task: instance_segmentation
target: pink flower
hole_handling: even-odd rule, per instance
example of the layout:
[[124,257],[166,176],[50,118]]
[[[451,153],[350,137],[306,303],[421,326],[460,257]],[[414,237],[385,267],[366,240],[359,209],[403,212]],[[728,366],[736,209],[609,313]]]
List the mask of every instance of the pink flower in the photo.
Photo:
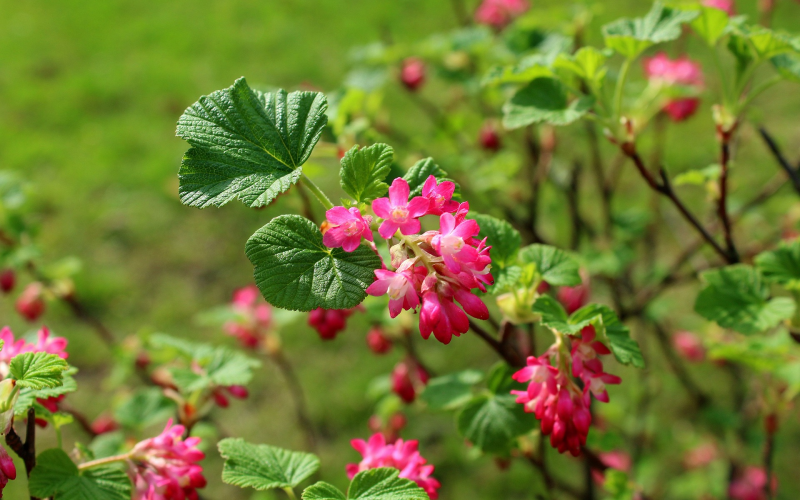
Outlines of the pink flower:
[[673,335],[673,344],[676,350],[687,360],[691,362],[702,362],[705,358],[705,349],[701,340],[693,333],[686,331],[679,331]]
[[421,197],[416,197],[409,201],[410,189],[407,181],[401,178],[396,178],[389,189],[389,198],[380,198],[373,201],[372,206],[374,212],[384,220],[379,228],[379,233],[383,238],[388,239],[399,229],[403,235],[411,235],[419,232],[421,227],[418,218],[424,215],[428,210],[430,203],[428,199]]
[[32,352],[44,352],[57,355],[63,359],[67,359],[69,355],[66,351],[68,340],[62,337],[51,337],[48,328],[44,327],[37,333],[38,341],[32,348]]
[[734,16],[736,12],[735,11],[735,0],[704,0],[703,3],[704,6],[716,8],[724,11],[730,16]]
[[[733,500],[766,500],[767,496],[764,491],[768,480],[767,475],[764,469],[756,466],[748,466],[731,482],[728,492],[729,497]],[[777,489],[777,479],[773,476],[770,482],[770,488],[774,494]]]
[[323,242],[327,247],[332,248],[342,247],[347,252],[352,252],[357,249],[360,244],[362,236],[369,241],[373,241],[373,236],[370,227],[371,217],[363,218],[358,208],[352,207],[349,210],[341,206],[330,208],[326,213],[326,217],[330,226],[324,234],[323,238]]
[[452,199],[455,189],[455,183],[448,181],[443,181],[437,185],[437,179],[431,174],[423,185],[422,196],[430,201],[430,205],[427,213],[433,215],[441,215],[446,212],[454,212],[460,204]]
[[20,354],[31,352],[44,352],[55,354],[64,359],[68,357],[66,349],[68,343],[67,339],[60,337],[52,337],[48,329],[44,327],[37,333],[37,343],[28,343],[22,338],[16,339],[10,328],[6,326],[0,332],[0,340],[4,341],[4,346],[0,353],[0,377],[6,377],[8,374],[10,361],[15,357]]
[[107,414],[101,414],[92,422],[91,427],[92,432],[98,435],[109,433],[115,431],[119,429],[119,425],[113,417]]
[[359,463],[348,464],[346,470],[349,478],[352,479],[358,473],[369,469],[386,467],[398,469],[400,472],[399,477],[411,480],[415,482],[426,491],[431,500],[438,499],[438,490],[440,483],[430,476],[434,471],[434,465],[426,465],[427,461],[421,456],[418,450],[418,440],[404,441],[400,439],[391,444],[387,444],[384,436],[377,432],[367,441],[358,439],[351,441],[353,448],[361,454],[363,458]]
[[559,288],[557,294],[557,298],[564,307],[569,315],[584,306],[588,302],[590,291],[588,283],[583,283],[574,287],[570,287],[564,286]]
[[688,451],[683,459],[684,465],[687,469],[694,469],[703,467],[717,459],[719,455],[719,451],[716,445],[712,442],[706,442]]
[[[674,60],[670,59],[666,54],[662,52],[651,58],[644,60],[645,73],[649,80],[661,82],[668,86],[678,85],[688,87],[692,87],[697,90],[702,89],[704,82],[701,65],[685,57],[681,57]],[[668,102],[663,109],[674,121],[682,121],[693,115],[699,106],[699,98],[676,98]]]
[[449,270],[455,273],[461,272],[462,263],[467,265],[474,264],[480,259],[477,249],[467,244],[472,238],[478,235],[480,229],[476,220],[466,219],[459,223],[451,213],[445,213],[440,216],[440,228],[439,233],[431,238],[431,245],[442,257]]
[[[629,472],[631,467],[631,458],[629,454],[623,451],[612,451],[610,452],[599,453],[598,457],[603,464],[609,468],[625,472]],[[591,472],[593,478],[596,483],[600,485],[604,485],[605,479],[604,474],[599,470],[593,468]]]
[[327,309],[318,308],[309,313],[308,324],[315,329],[323,340],[333,340],[335,336],[346,328],[346,320],[354,311],[354,309],[343,310]]
[[44,313],[46,306],[44,299],[44,286],[40,283],[36,282],[28,285],[19,297],[16,303],[16,308],[17,312],[30,322],[34,322]]
[[487,25],[499,30],[505,27],[515,18],[527,11],[531,5],[525,0],[484,0],[482,4],[476,9],[475,18],[476,22]]
[[409,404],[414,402],[417,396],[417,392],[426,386],[429,379],[428,373],[417,363],[409,358],[398,363],[394,368],[391,375],[392,387],[392,391],[400,397],[405,403]]
[[414,57],[409,57],[403,61],[400,76],[402,84],[410,91],[416,91],[425,81],[426,67],[423,61]]
[[237,320],[227,321],[223,327],[226,333],[237,338],[244,347],[255,348],[263,340],[271,326],[272,314],[271,306],[264,301],[258,288],[254,284],[235,290],[230,306],[237,315]]
[[133,500],[174,500],[197,499],[196,489],[205,487],[206,483],[201,466],[196,463],[206,457],[197,447],[202,439],[195,437],[183,439],[185,428],[180,425],[173,426],[171,418],[164,430],[159,436],[139,442],[131,451],[129,463],[129,473],[134,486]]
[[700,100],[696,98],[688,98],[684,99],[676,99],[669,102],[664,106],[663,110],[671,117],[673,121],[678,122],[683,121],[694,115],[698,108],[700,103]]
[[4,448],[0,445],[0,498],[2,498],[2,491],[10,480],[16,479],[16,469],[12,459]]
[[366,289],[366,293],[373,296],[388,294],[390,314],[392,318],[396,317],[403,309],[407,310],[414,309],[420,304],[418,292],[420,285],[426,274],[426,268],[419,266],[415,266],[415,259],[407,259],[398,267],[396,272],[381,269],[375,270],[376,280]]

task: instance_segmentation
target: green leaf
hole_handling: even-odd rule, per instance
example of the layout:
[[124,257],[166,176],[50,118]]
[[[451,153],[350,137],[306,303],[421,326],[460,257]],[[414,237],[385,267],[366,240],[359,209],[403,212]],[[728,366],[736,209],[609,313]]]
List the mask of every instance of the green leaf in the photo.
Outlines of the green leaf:
[[525,264],[535,264],[537,271],[548,284],[555,286],[576,286],[581,284],[582,280],[579,273],[579,265],[576,259],[566,252],[555,247],[538,244],[532,244],[521,249],[518,258],[519,262]]
[[548,66],[547,62],[539,55],[535,55],[531,57],[523,58],[519,63],[512,65],[500,66],[496,66],[490,69],[482,79],[481,84],[485,86],[489,86],[514,83],[526,83],[540,77],[553,77],[553,72]]
[[724,11],[720,9],[711,7],[701,6],[698,17],[691,22],[691,26],[694,31],[706,41],[709,46],[714,47],[720,38],[725,32],[728,26],[729,20],[728,14]]
[[655,44],[674,40],[678,38],[682,31],[682,25],[693,20],[700,14],[696,11],[683,11],[665,7],[661,1],[656,1],[646,17],[633,19],[623,18],[604,26],[603,30],[606,46],[615,50],[627,58],[632,59],[638,56],[642,51]]
[[157,423],[161,423],[174,413],[175,409],[175,403],[171,400],[165,397],[160,389],[155,387],[141,389],[137,391],[114,411],[115,418],[122,426],[137,429],[143,428]]
[[399,477],[400,470],[390,468],[377,468],[358,473],[353,479],[348,490],[348,500],[429,500],[428,494],[413,481]]
[[218,442],[218,448],[221,455],[225,460],[222,476],[223,482],[240,487],[251,487],[257,490],[265,490],[279,488],[294,488],[317,471],[319,467],[319,459],[312,454],[300,452],[294,452],[271,446],[250,444],[239,438],[228,438]]
[[513,395],[484,395],[475,397],[471,402],[460,411],[457,417],[457,427],[460,434],[478,448],[489,453],[501,453],[507,451],[512,447],[514,439],[532,430],[536,425],[536,420],[532,414],[525,413],[524,406],[516,403]]
[[321,481],[305,489],[302,494],[302,500],[346,500],[346,495],[334,486],[328,483]]
[[555,299],[548,295],[543,295],[537,298],[533,306],[533,312],[540,315],[542,325],[559,332],[570,335],[577,335],[580,331],[592,322],[585,320],[576,324],[571,323],[570,319],[562,305]]
[[260,361],[249,357],[237,351],[222,346],[214,349],[214,354],[208,362],[201,365],[206,372],[206,376],[217,386],[245,385],[249,384],[252,379],[254,370],[261,366]]
[[757,270],[747,265],[740,264],[707,271],[701,275],[707,285],[700,291],[695,303],[695,311],[706,319],[714,321],[724,328],[729,328],[744,334],[755,334],[777,326],[781,321],[791,317],[795,309],[794,300],[784,297],[770,299],[768,287]]
[[114,467],[97,467],[81,472],[64,451],[60,449],[50,449],[41,453],[37,458],[37,466],[33,469],[29,481],[30,495],[41,498],[54,497],[55,500],[127,500],[131,498],[131,483],[126,473]]
[[501,361],[494,364],[488,373],[486,383],[487,389],[496,395],[508,395],[510,391],[518,387],[512,377],[517,370],[506,363]]
[[772,58],[771,61],[776,70],[786,79],[791,80],[796,82],[800,82],[800,58],[795,54],[782,54]]
[[711,181],[716,181],[719,177],[721,173],[721,165],[715,164],[702,169],[689,170],[677,175],[672,182],[677,186],[684,185],[703,185]]
[[391,167],[393,159],[393,149],[385,144],[375,144],[359,150],[357,145],[350,149],[341,160],[340,183],[345,192],[351,196],[358,202],[367,202],[385,195],[388,190],[388,186],[384,181]]
[[554,66],[571,72],[583,79],[588,81],[595,87],[600,87],[607,72],[605,65],[607,58],[603,52],[593,47],[583,47],[573,55],[567,54],[561,54],[555,61]]
[[503,124],[508,129],[514,129],[536,123],[547,123],[555,125],[567,125],[579,119],[590,110],[594,103],[594,98],[590,96],[583,96],[569,103],[566,87],[557,79],[545,77],[533,79],[526,87],[518,90],[515,94],[503,107]]
[[38,398],[45,399],[77,391],[77,384],[73,376],[78,370],[71,366],[68,370],[63,372],[62,385],[57,387],[49,387],[38,390],[33,389],[29,387],[23,387],[19,392],[19,396],[14,407],[14,411],[15,415],[20,416],[25,414]]
[[410,198],[416,196],[420,196],[422,191],[423,185],[431,174],[438,180],[444,179],[447,173],[436,164],[432,158],[426,158],[419,161],[409,169],[407,173],[402,178],[408,182],[410,189]]
[[472,387],[483,379],[483,373],[477,370],[467,370],[431,379],[420,396],[422,401],[426,403],[430,409],[437,410],[452,410],[461,406],[472,398]]
[[487,244],[492,247],[490,253],[492,260],[492,264],[501,267],[507,267],[515,262],[515,257],[521,245],[521,235],[507,222],[488,215],[480,214],[471,215],[478,223],[480,227],[480,238],[488,237]]
[[11,360],[10,367],[10,377],[16,381],[18,387],[28,387],[36,390],[59,387],[63,384],[63,377],[64,373],[69,367],[66,361],[61,358],[57,355],[43,352],[31,352],[18,355]]
[[570,324],[578,325],[588,322],[594,326],[598,339],[606,344],[619,362],[625,365],[632,365],[637,368],[645,368],[645,362],[638,343],[630,337],[630,329],[624,325],[615,312],[607,306],[596,304],[588,304],[572,314],[569,319]]
[[266,94],[251,89],[244,78],[240,78],[230,87],[202,97],[179,118],[176,134],[192,146],[184,156],[179,173],[179,191],[181,200],[184,204],[201,208],[224,205],[236,197],[252,208],[268,204],[278,195],[289,189],[302,175],[301,166],[306,162],[318,140],[327,121],[326,114],[327,102],[324,94],[313,92],[293,92],[289,94],[282,90]]
[[371,249],[362,246],[349,253],[340,248],[330,249],[324,246],[321,233],[314,223],[298,215],[284,215],[275,218],[255,233],[246,243],[246,255],[253,264],[256,283],[265,299],[274,306],[292,310],[309,311],[321,307],[327,309],[346,309],[358,305],[366,296],[365,290],[374,280],[374,270],[381,267],[380,259]]
[[778,249],[760,254],[755,258],[755,263],[757,268],[762,274],[765,280],[783,285],[785,288],[793,290],[800,290],[800,240],[793,240],[795,241],[782,243]]
[[750,41],[756,53],[760,59],[770,59],[781,54],[797,52],[790,38],[784,34],[778,33],[763,27],[753,27],[755,28],[744,29],[746,35]]

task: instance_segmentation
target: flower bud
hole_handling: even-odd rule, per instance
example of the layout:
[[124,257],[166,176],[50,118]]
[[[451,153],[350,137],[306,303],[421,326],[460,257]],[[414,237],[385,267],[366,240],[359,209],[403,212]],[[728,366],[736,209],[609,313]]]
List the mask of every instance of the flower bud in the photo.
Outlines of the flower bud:
[[222,408],[227,408],[229,405],[229,400],[223,393],[218,390],[214,390],[212,394],[215,404]]
[[373,327],[368,333],[366,337],[367,344],[372,352],[379,355],[384,354],[391,350],[392,346],[392,342],[386,337],[379,327]]
[[705,358],[705,349],[701,340],[693,333],[686,331],[681,331],[674,334],[673,339],[673,345],[680,355],[690,362],[702,362]]
[[557,293],[557,297],[559,301],[564,307],[569,315],[571,314],[579,309],[587,303],[589,295],[589,287],[587,283],[583,283],[574,287],[560,287]]
[[93,421],[91,425],[92,432],[98,435],[109,433],[119,429],[119,425],[113,417],[107,414],[102,414]]
[[249,392],[245,386],[239,385],[234,385],[226,387],[227,392],[235,398],[240,399],[245,399],[249,396]]
[[421,59],[410,57],[403,61],[400,77],[402,83],[409,91],[416,91],[422,86],[425,81],[425,75],[426,71],[425,64]]
[[497,152],[502,146],[500,137],[494,125],[493,124],[486,122],[481,129],[479,137],[481,147],[488,151]]
[[13,269],[4,269],[0,275],[0,290],[6,294],[12,291],[15,285],[16,281],[16,275]]
[[40,283],[36,282],[28,285],[18,299],[16,303],[16,308],[17,312],[30,322],[34,322],[44,313],[46,305],[43,297],[44,291],[44,286]]

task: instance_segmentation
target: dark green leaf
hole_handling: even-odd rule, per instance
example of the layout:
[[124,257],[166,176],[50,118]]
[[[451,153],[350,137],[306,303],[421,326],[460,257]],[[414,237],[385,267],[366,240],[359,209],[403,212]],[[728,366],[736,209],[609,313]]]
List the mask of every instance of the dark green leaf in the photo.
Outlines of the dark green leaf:
[[524,264],[535,264],[537,271],[541,276],[544,281],[554,286],[578,286],[582,281],[579,272],[579,264],[569,253],[552,246],[538,244],[534,244],[525,247],[520,250],[518,260]]
[[571,322],[563,306],[555,299],[548,295],[543,295],[537,298],[533,306],[533,312],[541,315],[541,323],[545,326],[553,330],[570,335],[577,335],[584,327],[589,326],[590,322],[587,318],[575,324]]
[[328,309],[346,309],[358,305],[366,295],[365,290],[374,280],[374,270],[381,267],[380,258],[370,249],[362,245],[351,254],[339,248],[329,249],[323,245],[321,233],[315,224],[305,218],[294,215],[284,215],[275,218],[255,233],[247,242],[246,253],[255,268],[255,280],[265,299],[274,306],[292,310],[309,311],[320,307]]
[[457,426],[460,434],[478,448],[488,453],[499,453],[507,451],[512,447],[514,439],[530,431],[535,427],[537,422],[533,415],[525,413],[523,405],[517,404],[513,395],[484,395],[476,397],[465,407],[461,410],[457,417]]
[[165,397],[160,389],[156,387],[142,388],[136,392],[122,404],[114,410],[114,414],[115,418],[122,426],[137,429],[143,428],[154,424],[163,422],[175,412],[175,403],[171,400]]
[[341,160],[340,181],[342,188],[358,202],[367,202],[383,196],[387,193],[388,186],[384,181],[391,167],[393,159],[393,149],[385,144],[373,144],[375,145],[359,149],[357,145],[350,149]]
[[503,106],[503,123],[506,128],[513,129],[536,123],[548,123],[554,125],[567,125],[579,119],[590,110],[594,103],[594,99],[590,96],[583,96],[569,103],[566,87],[557,79],[545,77],[537,78],[521,89]]
[[762,274],[767,281],[778,283],[789,289],[796,290],[800,289],[800,240],[796,240],[786,243],[782,243],[778,249],[760,254],[755,258],[755,263],[757,268]]
[[214,205],[220,207],[236,197],[251,207],[267,205],[278,195],[286,191],[302,174],[301,166],[305,163],[314,148],[327,121],[326,114],[327,103],[324,94],[313,92],[294,92],[288,95],[284,90],[266,94],[250,89],[244,78],[240,78],[229,88],[201,97],[199,101],[188,108],[178,122],[177,134],[192,146],[185,155],[179,172],[181,201],[185,204],[202,208]]
[[471,399],[473,386],[483,379],[483,374],[477,370],[467,370],[431,379],[420,396],[422,401],[426,403],[429,408],[436,410],[451,410],[459,407]]
[[37,458],[37,465],[33,470],[30,477],[29,487],[31,495],[42,498],[52,497],[56,500],[129,500],[131,496],[131,483],[126,473],[114,467],[98,467],[89,469],[80,473],[77,467],[65,452],[60,449],[50,449],[41,453]]
[[408,182],[410,189],[410,197],[420,196],[422,191],[423,185],[431,174],[438,180],[444,179],[447,173],[443,170],[434,162],[432,158],[426,158],[419,161],[409,169],[409,171],[402,177]]
[[294,488],[319,469],[319,459],[312,454],[300,452],[294,452],[271,446],[250,444],[239,438],[234,439],[228,438],[219,442],[218,447],[221,455],[225,460],[222,478],[225,483],[241,487],[251,487],[257,490],[265,490],[279,488]]
[[353,479],[348,490],[348,500],[429,500],[428,495],[415,482],[399,477],[400,470],[390,468],[377,468],[358,473]]
[[328,483],[321,481],[305,489],[302,494],[302,500],[346,500],[346,495],[334,486]]
[[483,214],[475,214],[471,216],[478,222],[480,229],[480,238],[488,237],[487,244],[492,247],[490,253],[492,260],[492,264],[502,268],[511,265],[515,260],[515,256],[519,250],[521,243],[521,236],[508,222]]

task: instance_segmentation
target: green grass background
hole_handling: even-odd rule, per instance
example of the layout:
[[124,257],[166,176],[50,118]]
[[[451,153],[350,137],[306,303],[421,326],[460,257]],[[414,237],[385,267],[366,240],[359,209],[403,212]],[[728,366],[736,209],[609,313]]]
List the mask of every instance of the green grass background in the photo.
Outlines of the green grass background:
[[[250,211],[238,203],[202,211],[182,206],[177,199],[177,170],[186,145],[173,135],[178,116],[199,96],[230,85],[239,76],[245,75],[251,83],[295,88],[303,82],[323,89],[334,89],[347,71],[345,59],[350,47],[375,40],[388,31],[399,41],[409,42],[455,26],[449,0],[286,0],[58,1],[0,0],[0,168],[18,172],[32,184],[42,229],[41,244],[46,258],[76,255],[85,264],[77,282],[81,297],[102,316],[120,338],[146,328],[185,337],[228,342],[218,332],[197,326],[195,314],[226,301],[234,288],[250,282],[252,269],[243,252],[245,239],[278,212],[299,210],[294,197],[284,197],[266,211]],[[333,343],[320,343],[315,333],[302,326],[284,335],[288,356],[296,362],[310,397],[311,411],[323,435],[322,457],[324,478],[339,485],[345,484],[344,464],[357,458],[347,443],[353,437],[367,437],[371,403],[363,396],[372,377],[388,372],[398,353],[380,359],[366,354],[363,326],[357,319],[349,330]],[[406,437],[424,436],[423,448],[443,482],[442,499],[527,499],[537,478],[522,462],[501,473],[489,459],[474,459],[455,433],[450,415],[417,416],[412,409]],[[251,398],[217,414],[226,434],[291,448],[303,446],[280,375],[268,364],[258,372]],[[71,362],[80,368],[80,390],[69,399],[92,415],[114,402],[101,388],[109,353],[84,326],[75,323],[67,312],[54,303],[44,320],[70,341]],[[780,95],[762,101],[755,113],[768,116],[781,141],[800,145],[798,86],[782,85]],[[490,365],[495,359],[472,338],[462,338],[447,347],[428,341],[423,352],[429,363],[444,370]],[[675,164],[706,166],[713,142],[696,143],[691,134],[709,127],[708,116],[693,121],[681,137],[672,137],[668,156]],[[207,499],[269,498],[219,484],[220,465],[212,448],[209,452]],[[747,198],[747,178],[766,178],[775,168],[755,142],[741,153],[758,158],[736,183],[743,198]],[[622,13],[639,15],[645,8],[642,1],[606,1],[605,20]],[[779,0],[778,25],[789,28],[800,26],[800,8],[787,0]],[[13,312],[8,300],[0,299],[1,320],[23,333],[27,328]],[[398,105],[396,120],[410,124],[421,119],[417,111]],[[23,478],[6,487],[6,499],[25,499]],[[71,429],[67,440],[85,439],[78,429]],[[788,201],[771,208],[776,215],[788,209]],[[754,0],[740,5],[743,12],[754,12]],[[778,457],[798,457],[781,446]],[[534,9],[559,2],[538,0]],[[611,390],[624,412],[623,397]],[[46,431],[41,439],[52,444],[52,435]],[[597,39],[599,23],[590,36]]]

